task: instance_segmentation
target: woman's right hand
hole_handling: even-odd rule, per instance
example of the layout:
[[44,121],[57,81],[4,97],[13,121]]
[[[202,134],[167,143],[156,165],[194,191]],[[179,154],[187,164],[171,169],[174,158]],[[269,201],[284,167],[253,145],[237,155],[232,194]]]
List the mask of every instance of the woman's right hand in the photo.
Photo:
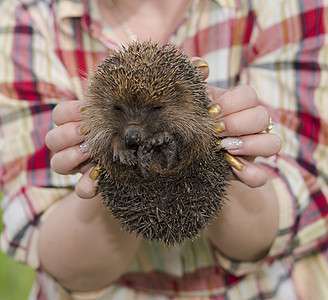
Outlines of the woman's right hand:
[[94,197],[97,193],[97,184],[96,180],[97,174],[97,169],[93,164],[89,162],[90,155],[85,144],[84,145],[85,137],[81,127],[82,115],[80,110],[84,103],[83,101],[74,100],[61,102],[54,108],[52,116],[53,121],[57,126],[46,134],[46,145],[53,153],[51,160],[51,168],[56,172],[64,175],[81,173],[82,175],[77,184],[75,190],[79,197],[86,199]]

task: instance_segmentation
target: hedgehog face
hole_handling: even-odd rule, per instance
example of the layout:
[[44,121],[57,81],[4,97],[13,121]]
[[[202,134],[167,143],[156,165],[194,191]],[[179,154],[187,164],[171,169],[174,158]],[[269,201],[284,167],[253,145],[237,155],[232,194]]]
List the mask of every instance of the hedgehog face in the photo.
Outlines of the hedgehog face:
[[[194,96],[187,87],[178,82],[171,83],[166,86],[155,89],[156,84],[156,77],[149,86],[137,84],[141,79],[136,76],[129,82],[116,82],[104,80],[103,68],[102,72],[96,73],[91,80],[88,97],[88,109],[85,114],[87,118],[87,128],[89,129],[88,140],[92,154],[105,169],[113,171],[113,163],[128,166],[134,171],[136,176],[150,177],[157,173],[167,172],[188,165],[186,159],[180,159],[184,152],[193,157],[208,152],[208,140],[212,137],[206,108],[203,103],[207,101],[206,93],[203,93],[203,102],[195,101]],[[124,168],[119,171],[123,177],[123,170],[128,170]],[[199,127],[203,123],[205,127]],[[115,69],[112,73],[116,73]]]
[[126,102],[125,105],[116,105],[112,107],[111,118],[106,118],[111,122],[112,132],[109,148],[110,147],[113,159],[113,163],[119,163],[130,167],[135,171],[136,175],[140,175],[145,178],[151,173],[163,171],[165,169],[169,169],[174,165],[173,163],[177,158],[176,154],[175,139],[169,126],[165,126],[165,114],[169,113],[165,106],[156,104],[155,106],[146,105],[141,105],[138,100],[134,102]]

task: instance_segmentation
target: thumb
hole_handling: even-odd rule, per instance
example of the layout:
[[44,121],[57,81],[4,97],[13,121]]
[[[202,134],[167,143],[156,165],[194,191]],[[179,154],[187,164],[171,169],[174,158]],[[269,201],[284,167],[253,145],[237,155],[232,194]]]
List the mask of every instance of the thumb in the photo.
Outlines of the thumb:
[[89,163],[81,168],[80,173],[82,173],[82,175],[77,184],[75,188],[76,193],[80,198],[87,199],[93,198],[99,191],[98,192],[98,187],[97,178],[99,174],[99,166],[94,166],[93,164]]
[[191,59],[191,63],[199,69],[203,75],[204,80],[206,80],[208,78],[210,70],[208,65],[206,61],[203,59],[199,57],[194,57],[192,58]]

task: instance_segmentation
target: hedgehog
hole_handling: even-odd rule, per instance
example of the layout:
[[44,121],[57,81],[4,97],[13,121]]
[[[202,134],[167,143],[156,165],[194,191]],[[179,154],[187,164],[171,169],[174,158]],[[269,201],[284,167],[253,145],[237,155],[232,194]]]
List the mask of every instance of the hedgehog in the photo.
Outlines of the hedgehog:
[[144,42],[134,42],[110,53],[95,70],[88,80],[82,126],[86,133],[86,139],[92,160],[99,168],[98,185],[104,204],[109,208],[111,215],[120,220],[122,227],[148,240],[172,245],[189,239],[194,240],[213,217],[219,213],[226,197],[228,165],[224,158],[224,151],[216,146],[218,138],[215,133],[216,121],[208,112],[210,102],[206,84],[200,71],[190,60],[186,54],[170,45],[161,45],[148,41]]

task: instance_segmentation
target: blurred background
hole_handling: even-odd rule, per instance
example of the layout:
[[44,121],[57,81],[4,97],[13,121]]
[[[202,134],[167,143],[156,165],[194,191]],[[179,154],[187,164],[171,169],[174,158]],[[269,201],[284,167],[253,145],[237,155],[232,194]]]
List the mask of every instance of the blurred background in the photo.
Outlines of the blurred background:
[[[28,295],[31,288],[34,280],[35,272],[29,268],[12,260],[11,258],[4,254],[0,250],[0,300],[24,300],[28,299]],[[0,222],[0,233],[2,232],[3,228],[2,222]],[[0,208],[0,220],[2,220],[2,212]],[[1,190],[0,193],[0,202],[1,204],[2,197]],[[2,0],[0,0],[1,5]],[[1,10],[0,13],[1,16]]]
[[[26,266],[18,263],[14,261],[9,257],[1,252],[0,255],[0,300],[24,300],[28,299],[28,295],[31,288],[34,280],[35,272]],[[3,226],[1,221],[0,232],[2,232]],[[2,212],[0,209],[0,219],[2,219]],[[1,191],[0,193],[0,203],[2,198]]]

